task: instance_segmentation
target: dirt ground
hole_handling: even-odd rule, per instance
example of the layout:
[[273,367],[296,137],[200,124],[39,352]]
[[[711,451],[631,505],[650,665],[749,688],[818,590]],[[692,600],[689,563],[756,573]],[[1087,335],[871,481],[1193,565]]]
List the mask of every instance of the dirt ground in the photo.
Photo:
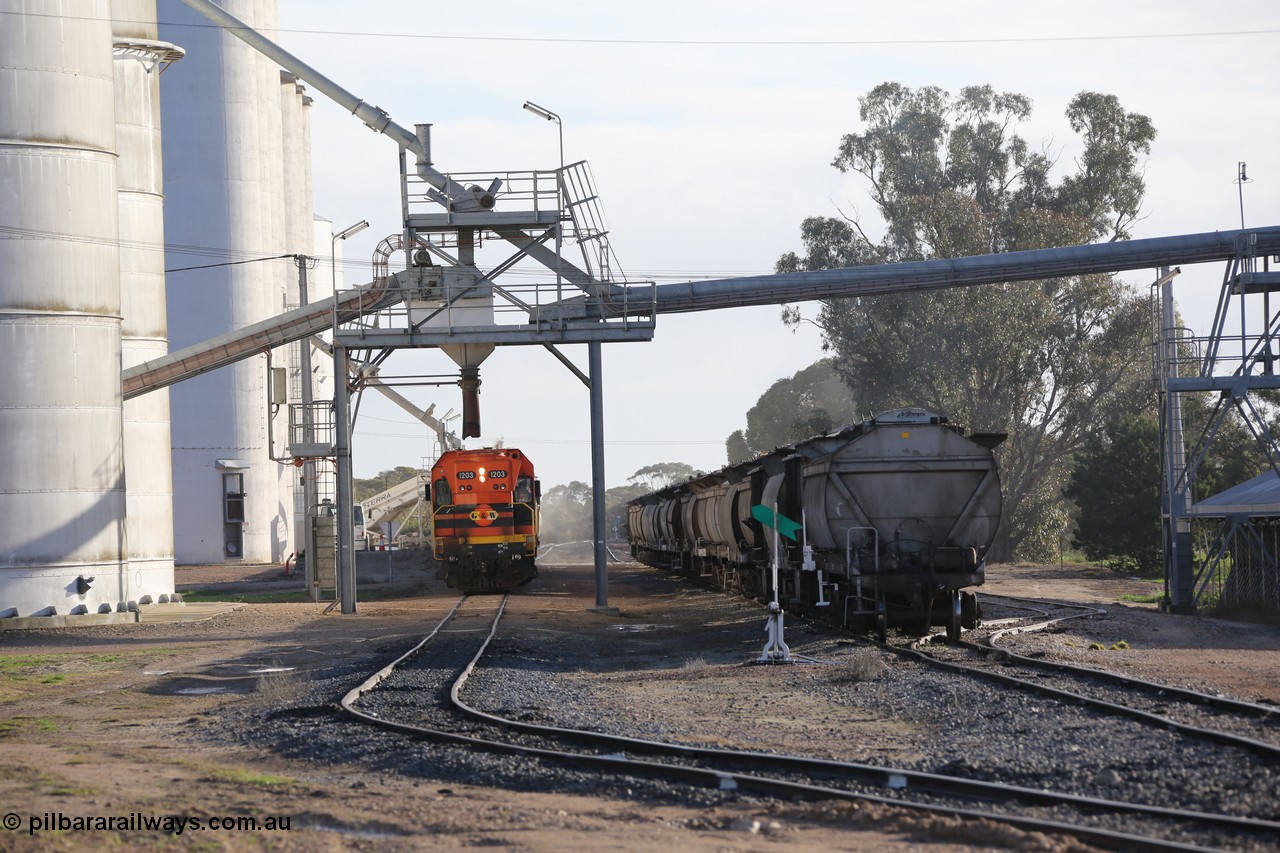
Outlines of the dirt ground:
[[[307,674],[346,660],[362,662],[406,647],[422,625],[446,611],[456,597],[433,582],[403,577],[400,598],[367,596],[353,617],[325,611],[326,603],[252,603],[226,609],[201,621],[155,622],[96,628],[0,632],[0,783],[0,849],[20,851],[100,849],[259,850],[448,850],[489,845],[536,851],[684,849],[693,851],[1069,849],[1071,845],[1007,832],[998,827],[918,820],[888,808],[851,805],[735,805],[704,809],[552,793],[518,793],[471,785],[441,785],[388,772],[280,757],[266,745],[216,743],[204,736],[212,715],[227,702],[268,710],[304,691]],[[1015,647],[1083,657],[1154,679],[1207,686],[1247,698],[1280,701],[1280,629],[1157,613],[1151,606],[1117,602],[1120,595],[1151,593],[1152,584],[1089,568],[992,567],[987,591],[1098,604],[1109,613],[1059,633],[1019,638]],[[593,632],[613,617],[596,613],[590,566],[545,570],[528,594],[513,597],[508,616],[513,626],[547,619]],[[294,587],[275,567],[179,568],[179,589],[225,583],[229,592]],[[150,818],[289,818],[289,829],[214,829],[84,829],[78,827],[111,816],[122,822]],[[663,603],[615,585],[609,600],[629,620],[663,619]],[[1093,637],[1130,644],[1124,651],[1087,652]],[[274,677],[271,671],[289,668],[289,677]]]

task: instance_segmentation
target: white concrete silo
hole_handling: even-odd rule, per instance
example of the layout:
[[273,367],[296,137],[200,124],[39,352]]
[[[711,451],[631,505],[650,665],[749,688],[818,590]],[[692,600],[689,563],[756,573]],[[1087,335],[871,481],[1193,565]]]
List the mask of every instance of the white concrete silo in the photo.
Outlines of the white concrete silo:
[[0,395],[0,616],[22,616],[96,612],[123,608],[134,598],[126,563],[125,498],[120,370],[121,341],[117,193],[110,6],[107,0],[0,0],[0,209],[0,363],[6,365]]
[[[155,0],[112,0],[117,164],[119,200],[122,330],[122,363],[125,368],[165,355],[168,351],[164,266],[164,238],[159,77],[164,66],[182,56],[178,48],[157,38]],[[123,403],[129,573],[139,601],[164,601],[174,592],[172,480],[168,389],[157,390]]]
[[[166,266],[171,270],[200,266],[167,275],[169,341],[175,349],[241,328],[282,311],[285,283],[296,269],[290,259],[260,260],[285,254],[278,69],[246,45],[217,28],[177,0],[159,0],[160,38],[183,44],[188,56],[163,77],[161,92],[164,115]],[[267,431],[267,381],[264,358],[253,358],[172,387],[175,554],[178,564],[235,560],[262,562],[283,560],[292,548],[289,533],[293,502],[282,500],[280,466],[271,460]],[[251,25],[270,25],[274,22],[275,0],[223,0],[222,6]]]
[[[299,257],[300,263],[289,280],[285,300],[289,309],[316,299],[314,278],[316,274],[309,136],[309,99],[297,76],[285,71],[278,71],[282,130],[282,161],[284,184],[286,251]],[[282,467],[281,495],[292,499],[293,521],[293,553],[305,551],[304,533],[307,501],[306,478],[315,476],[316,465],[309,464],[304,468]],[[303,357],[310,354],[311,342],[305,339],[288,346],[288,397],[291,402],[303,400],[304,364],[310,366],[314,360]],[[275,429],[277,444],[283,455],[288,435],[288,408],[283,406],[276,414]],[[305,274],[306,292],[302,291]]]

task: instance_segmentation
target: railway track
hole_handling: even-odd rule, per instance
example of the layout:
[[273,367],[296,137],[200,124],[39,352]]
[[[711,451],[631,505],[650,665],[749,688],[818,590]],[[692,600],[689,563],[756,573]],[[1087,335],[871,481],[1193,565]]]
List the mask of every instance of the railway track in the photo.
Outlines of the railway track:
[[1038,613],[1035,619],[1007,619],[984,623],[987,630],[980,639],[941,646],[927,639],[911,648],[894,647],[897,653],[949,670],[1088,707],[1107,713],[1248,751],[1267,761],[1280,763],[1280,706],[1246,701],[1132,677],[1100,669],[1024,656],[997,645],[1002,639],[1019,634],[1051,629],[1062,622],[1104,612],[1091,606],[1011,599],[1015,606]]
[[1029,831],[1071,835],[1108,850],[1269,849],[1280,841],[1280,823],[1239,815],[1215,814],[1039,790],[991,781],[867,764],[766,753],[697,747],[509,719],[474,708],[464,698],[467,683],[496,633],[508,599],[463,597],[421,642],[348,693],[340,703],[345,710],[365,722],[418,737],[562,763],[615,775],[664,778],[701,786],[783,798],[861,800],[963,818],[995,820]]

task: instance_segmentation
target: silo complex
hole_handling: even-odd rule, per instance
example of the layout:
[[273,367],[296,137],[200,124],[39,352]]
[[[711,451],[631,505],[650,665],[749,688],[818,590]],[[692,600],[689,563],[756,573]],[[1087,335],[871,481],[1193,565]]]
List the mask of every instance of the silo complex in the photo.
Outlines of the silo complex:
[[121,320],[111,18],[109,0],[0,0],[0,227],[0,362],[5,366],[0,403],[0,617],[106,612],[138,598],[126,565],[125,490],[120,370]]
[[[284,311],[288,283],[297,279],[297,267],[287,253],[312,254],[311,243],[290,247],[287,221],[297,215],[287,208],[279,67],[175,0],[159,0],[160,38],[183,45],[187,56],[162,78],[161,93],[164,116],[164,188],[169,340],[175,350],[240,328]],[[290,531],[293,511],[292,474],[270,458],[266,361],[258,356],[172,387],[171,401],[176,562],[181,564],[233,560],[264,562],[284,560],[294,548]],[[224,0],[223,7],[249,24],[270,30],[276,19],[275,0]],[[273,367],[288,367],[285,351],[273,354]],[[283,406],[274,427],[283,436]]]
[[[182,55],[172,44],[158,41],[154,0],[112,0],[114,49],[116,145],[118,161],[122,327],[122,363],[125,368],[165,355],[168,351],[164,264],[164,244],[159,77],[166,65]],[[174,573],[171,457],[168,389],[159,389],[123,403],[129,573],[133,582],[157,600],[174,591]]]

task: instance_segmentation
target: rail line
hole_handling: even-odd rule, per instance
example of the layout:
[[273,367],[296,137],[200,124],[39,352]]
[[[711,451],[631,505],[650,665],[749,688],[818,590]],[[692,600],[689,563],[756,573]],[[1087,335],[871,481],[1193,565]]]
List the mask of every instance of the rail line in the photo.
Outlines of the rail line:
[[[740,790],[774,797],[855,800],[970,819],[996,820],[1026,831],[1069,835],[1112,850],[1211,850],[1175,839],[1189,832],[1202,838],[1207,831],[1212,844],[1244,836],[1268,846],[1280,838],[1280,822],[1120,802],[897,768],[757,752],[714,749],[536,724],[502,717],[471,707],[461,694],[496,634],[508,600],[477,607],[477,600],[464,595],[421,642],[347,693],[340,702],[343,710],[364,722],[417,737],[621,774],[668,779],[726,790]],[[1123,814],[1145,834],[1116,830],[1099,824]],[[423,653],[451,633],[455,639],[426,665]],[[491,620],[486,627],[453,627],[461,620],[491,613]],[[426,681],[412,679],[400,687],[394,682],[414,668],[432,672]],[[385,691],[377,711],[355,706]],[[424,710],[421,699],[427,692],[437,695],[437,710]],[[988,804],[985,808],[957,805],[957,800]],[[995,810],[994,805],[1024,809],[1022,813]],[[438,709],[446,702],[455,711],[442,716]]]
[[[1280,707],[1242,700],[1145,680],[1091,667],[1037,659],[995,646],[1000,639],[1018,634],[1049,629],[1066,620],[1106,612],[1100,609],[1084,605],[1036,601],[1044,621],[1003,627],[978,642],[964,640],[944,648],[920,641],[913,647],[889,646],[897,653],[948,670],[1083,705],[1105,713],[1126,717],[1187,735],[1245,749],[1269,760],[1280,760]],[[1030,668],[1040,674],[1033,680],[1016,674],[1019,670]],[[1052,616],[1053,608],[1075,611],[1066,615]],[[1261,730],[1268,736],[1265,740],[1254,736]],[[1204,724],[1207,715],[1217,727]],[[1035,600],[1011,599],[1026,602]]]

